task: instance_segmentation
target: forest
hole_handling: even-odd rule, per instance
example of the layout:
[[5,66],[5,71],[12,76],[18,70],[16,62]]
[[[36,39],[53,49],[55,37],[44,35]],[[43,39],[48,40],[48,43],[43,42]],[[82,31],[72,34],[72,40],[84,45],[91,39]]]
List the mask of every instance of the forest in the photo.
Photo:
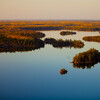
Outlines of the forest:
[[67,35],[75,35],[76,33],[77,32],[67,31],[62,31],[61,30],[60,35],[64,36]]
[[[18,21],[14,20],[10,21],[11,20],[7,21],[0,21],[0,49],[1,51],[6,50],[7,52],[8,48],[13,51],[12,47],[15,50],[30,50],[38,48],[44,47],[45,44],[50,44],[54,47],[56,48],[69,47],[80,48],[84,47],[84,43],[82,41],[74,40],[75,41],[69,40],[64,40],[60,39],[58,40],[51,38],[47,38],[43,41],[41,38],[45,37],[45,34],[39,31],[44,30],[62,30],[62,29],[66,30],[70,29],[71,30],[91,31],[100,31],[100,22],[98,21],[59,21],[61,20],[55,21],[56,20],[50,21],[34,21],[30,20],[24,21]],[[93,41],[97,41],[100,42],[100,37],[95,36],[97,37],[95,37],[91,37],[93,38],[87,37],[89,38],[85,37],[84,36],[83,40]],[[68,31],[63,31],[59,34],[63,35],[72,34],[76,34],[76,32]]]
[[100,22],[92,21],[43,21],[39,22],[38,20],[38,24],[34,24],[36,23],[34,22],[33,21],[34,25],[26,26],[22,26],[24,27],[20,26],[21,29],[30,30],[64,30],[62,29],[66,30],[70,30],[85,31],[100,31]]
[[100,62],[100,52],[98,50],[94,49],[90,48],[92,49],[89,49],[88,51],[80,53],[75,55],[75,57],[73,57],[73,63],[77,65],[78,64],[85,64],[89,63],[87,64],[91,63],[95,63]]
[[0,34],[0,52],[2,52],[6,51],[4,52],[9,51],[13,51],[11,52],[18,51],[22,51],[23,50],[24,51],[37,49],[43,47],[44,47],[44,41],[43,41],[39,39],[34,38],[36,39],[19,39],[5,36],[4,34]]
[[60,40],[62,39],[58,40],[51,38],[46,38],[44,41],[40,39],[35,38],[33,39],[22,39],[18,38],[20,39],[16,38],[8,37],[6,35],[2,34],[0,34],[0,52],[8,52],[23,51],[28,51],[37,49],[42,48],[46,45],[44,44],[50,44],[54,47],[57,48],[68,47],[72,48],[71,47],[77,48],[81,48],[84,47],[84,43],[83,42],[74,40],[75,41],[69,40]]
[[25,39],[23,38],[28,39],[40,38],[45,37],[45,34],[41,32],[37,31],[29,30],[22,30],[18,28],[14,27],[13,28],[9,27],[5,27],[4,29],[0,29],[0,34],[3,34],[7,36],[8,37],[16,38]]
[[69,47],[71,48],[72,47],[76,48],[80,48],[84,47],[84,43],[82,41],[78,40],[76,40],[72,41],[71,39],[69,40],[66,39],[66,40],[59,39],[57,40],[53,38],[46,38],[44,41],[45,44],[50,44],[54,47],[56,48]]
[[82,40],[87,41],[96,42],[100,42],[100,36],[86,36],[82,38],[84,39]]
[[86,20],[76,21],[75,20],[71,21],[65,20],[66,21],[60,20],[54,20],[48,21],[50,20],[44,21],[37,21],[31,20],[23,21],[25,20],[21,21],[15,21],[17,20],[13,21],[15,20],[10,21],[11,20],[7,21],[0,21],[0,31],[9,31],[9,29],[14,30],[18,29],[22,31],[23,29],[23,31],[28,30],[34,31],[49,30],[64,30],[62,29],[66,30],[70,30],[85,31],[100,31],[100,21],[90,21]]

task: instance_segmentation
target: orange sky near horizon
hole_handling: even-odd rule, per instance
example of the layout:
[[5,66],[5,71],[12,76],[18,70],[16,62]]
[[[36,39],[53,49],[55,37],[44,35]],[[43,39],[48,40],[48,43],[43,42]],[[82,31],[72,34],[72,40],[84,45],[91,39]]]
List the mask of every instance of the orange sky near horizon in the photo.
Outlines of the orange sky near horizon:
[[31,19],[35,20],[40,19],[38,20],[45,19],[62,19],[66,20],[73,19],[94,20],[100,20],[100,0],[0,0],[0,17],[1,21],[3,19],[29,19],[27,20]]

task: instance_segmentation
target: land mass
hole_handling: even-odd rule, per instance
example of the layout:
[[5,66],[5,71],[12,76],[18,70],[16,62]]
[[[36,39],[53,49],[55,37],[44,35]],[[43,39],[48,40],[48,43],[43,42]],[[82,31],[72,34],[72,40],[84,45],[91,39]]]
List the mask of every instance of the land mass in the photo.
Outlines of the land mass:
[[44,47],[44,41],[43,41],[39,39],[34,38],[36,39],[18,39],[10,37],[4,36],[6,35],[1,34],[0,37],[0,52],[6,51],[4,52],[9,51],[13,51],[11,52],[17,51],[19,51],[26,50],[24,51],[37,49],[43,47]]
[[75,68],[76,65],[77,66],[87,65],[88,66],[92,64],[93,65],[99,62],[100,62],[100,52],[98,50],[94,49],[89,49],[88,51],[80,53],[74,56],[76,57],[73,57],[73,62],[72,62]]
[[80,48],[84,47],[84,43],[82,41],[78,40],[73,40],[75,41],[69,40],[63,40],[61,39],[57,40],[53,38],[47,38],[44,40],[45,44],[50,44],[54,47],[56,48],[69,47]]
[[82,38],[84,39],[82,40],[87,41],[96,42],[100,42],[100,36],[86,36]]
[[66,69],[62,68],[60,71],[61,76],[62,75],[67,74],[68,71]]
[[67,31],[62,31],[61,30],[60,35],[64,36],[67,35],[75,35],[76,33],[77,32]]
[[80,21],[82,20],[78,21],[65,21],[67,20],[63,21],[57,21],[59,20],[50,21],[31,21],[33,20],[27,21],[18,21],[14,20],[16,21],[0,21],[0,30],[4,30],[6,29],[7,31],[8,27],[10,29],[24,30],[22,31],[27,30],[37,31],[46,30],[70,30],[85,31],[100,31],[100,21]]

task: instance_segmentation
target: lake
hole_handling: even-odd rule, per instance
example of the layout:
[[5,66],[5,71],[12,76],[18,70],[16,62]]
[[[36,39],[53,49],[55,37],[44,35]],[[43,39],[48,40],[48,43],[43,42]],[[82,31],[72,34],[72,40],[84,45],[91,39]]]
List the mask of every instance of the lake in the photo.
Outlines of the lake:
[[[81,52],[89,50],[90,48],[94,48],[100,51],[100,43],[92,42],[84,42],[85,45],[84,48],[78,49],[80,48],[70,48],[66,47],[62,48],[55,48],[51,45],[46,45],[44,46],[46,47],[35,50],[24,52],[16,52],[12,53],[8,52],[0,53],[0,100],[100,100],[100,63],[95,64],[95,65],[88,68],[89,67],[73,67],[73,63],[70,63],[75,55]],[[41,31],[46,34],[46,37],[52,37],[58,39],[62,38],[63,39],[82,40],[83,42],[82,37],[85,36],[94,36],[99,35],[99,32],[89,32],[75,31],[78,33],[75,35],[62,36],[58,33],[60,33],[60,31]],[[60,69],[61,69],[64,68],[68,70],[67,74],[61,75],[60,73]]]

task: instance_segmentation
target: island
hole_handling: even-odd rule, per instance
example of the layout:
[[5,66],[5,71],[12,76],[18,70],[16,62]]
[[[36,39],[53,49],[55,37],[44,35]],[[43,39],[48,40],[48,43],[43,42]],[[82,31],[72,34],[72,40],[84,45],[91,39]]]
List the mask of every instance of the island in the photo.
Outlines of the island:
[[75,55],[75,57],[73,57],[73,62],[71,63],[78,64],[84,64],[97,63],[100,61],[100,52],[97,50],[93,48],[89,49],[89,50]]
[[60,74],[63,75],[67,73],[68,71],[65,69],[63,67],[60,71]]
[[56,48],[69,47],[80,48],[84,47],[84,42],[83,42],[79,40],[74,40],[72,41],[71,39],[69,40],[66,39],[66,40],[59,39],[57,40],[53,38],[46,38],[44,41],[45,44],[50,44],[54,47]]
[[87,41],[96,42],[100,42],[100,36],[86,36],[82,38],[84,39],[82,40]]
[[76,33],[77,32],[67,31],[62,31],[61,30],[60,35],[64,36],[67,35],[75,35]]

